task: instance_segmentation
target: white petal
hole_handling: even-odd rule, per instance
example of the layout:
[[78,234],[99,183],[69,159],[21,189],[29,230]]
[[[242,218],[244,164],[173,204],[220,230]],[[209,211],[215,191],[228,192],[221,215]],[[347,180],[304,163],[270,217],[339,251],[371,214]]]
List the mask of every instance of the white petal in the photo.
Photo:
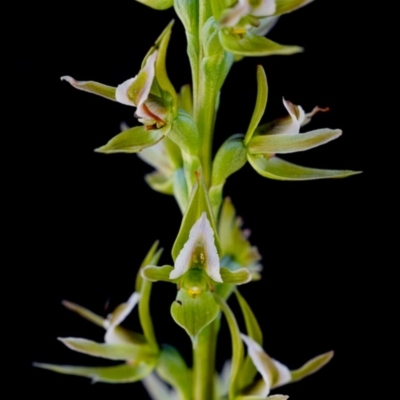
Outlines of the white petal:
[[205,211],[201,216],[192,227],[189,234],[189,238],[180,252],[176,260],[174,269],[170,274],[170,279],[175,279],[181,276],[189,270],[191,266],[194,253],[198,247],[203,247],[204,253],[204,268],[210,278],[217,282],[223,282],[220,273],[219,256],[214,241],[214,233]]
[[291,134],[292,135],[297,134],[300,132],[300,128],[302,124],[306,117],[303,108],[300,106],[295,105],[289,101],[286,101],[283,97],[283,103],[288,112],[289,113],[292,120],[290,124],[285,127],[285,131],[281,133],[287,134]]
[[119,339],[114,333],[116,327],[125,320],[126,317],[130,314],[133,309],[138,303],[140,299],[140,293],[134,292],[126,302],[118,306],[111,315],[110,322],[105,335],[105,342],[110,344],[115,343],[120,343]]
[[128,80],[117,86],[116,93],[116,100],[121,103],[130,106],[136,106],[133,102],[133,101],[128,98],[127,93],[128,89],[137,78],[137,74],[135,77]]
[[260,345],[247,335],[241,334],[241,338],[245,343],[248,349],[248,353],[256,368],[261,375],[266,385],[265,396],[269,393],[271,387],[272,381],[272,373],[266,367],[266,362],[265,364],[266,357],[270,358],[264,351]]
[[[155,75],[155,62],[158,52],[159,51],[154,51],[148,58],[144,67],[142,71],[136,76],[124,82],[117,87],[116,94],[116,100],[121,103],[127,105],[134,106],[138,107],[146,101],[150,92],[151,88]],[[129,98],[127,94],[130,87],[136,80],[141,72],[146,72],[146,78],[143,85],[140,90],[136,104]]]
[[278,371],[278,380],[272,384],[274,388],[284,385],[288,383],[292,380],[291,375],[289,368],[280,362],[274,359],[272,359]]
[[260,17],[270,16],[274,14],[276,10],[276,1],[274,0],[261,0],[260,5],[259,5],[255,7],[253,5],[253,9],[251,13],[252,15]]

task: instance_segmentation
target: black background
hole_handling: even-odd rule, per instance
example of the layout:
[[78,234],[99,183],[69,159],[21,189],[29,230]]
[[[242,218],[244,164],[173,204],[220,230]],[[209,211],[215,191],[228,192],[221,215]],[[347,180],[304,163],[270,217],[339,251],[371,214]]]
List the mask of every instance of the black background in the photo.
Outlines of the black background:
[[[150,191],[142,177],[152,170],[134,155],[101,155],[92,151],[118,133],[121,120],[134,125],[133,109],[75,90],[58,78],[64,75],[116,85],[136,74],[145,53],[165,26],[174,16],[174,11],[157,12],[131,0],[103,3],[72,1],[66,3],[55,2],[47,6],[35,4],[25,5],[8,21],[11,34],[17,41],[11,50],[19,78],[16,89],[14,128],[23,127],[17,137],[18,155],[11,164],[18,177],[13,184],[18,212],[12,235],[17,245],[13,263],[21,306],[17,321],[24,324],[21,337],[23,371],[32,392],[45,399],[73,396],[146,398],[140,384],[122,385],[92,384],[86,379],[63,376],[31,368],[32,361],[66,364],[97,365],[105,363],[68,351],[56,338],[71,336],[102,340],[102,331],[62,308],[61,299],[71,300],[103,315],[128,297],[133,290],[136,270],[154,240],[159,239],[165,250],[162,263],[171,263],[169,252],[180,224],[180,213],[172,198]],[[231,134],[246,131],[256,97],[256,64],[263,64],[269,80],[269,100],[264,121],[283,115],[282,96],[310,111],[316,105],[332,108],[330,112],[316,116],[308,128],[340,128],[345,132],[338,140],[308,152],[291,155],[286,159],[311,167],[362,170],[364,174],[345,179],[294,183],[272,181],[261,177],[248,165],[229,180],[224,193],[230,196],[263,257],[263,281],[244,286],[242,291],[255,311],[265,336],[265,350],[294,369],[315,355],[334,349],[334,360],[316,375],[278,391],[297,399],[311,400],[358,396],[365,390],[371,349],[366,353],[364,341],[373,347],[375,342],[368,340],[370,326],[377,323],[372,292],[379,288],[379,281],[371,282],[372,273],[364,268],[366,260],[372,256],[371,229],[377,219],[370,195],[373,185],[371,155],[365,145],[370,140],[374,110],[370,107],[369,86],[360,72],[368,66],[368,55],[360,21],[366,16],[345,8],[346,1],[325,0],[316,2],[292,14],[284,16],[268,37],[281,43],[302,45],[306,52],[289,57],[247,58],[234,66],[223,89],[215,139],[215,149]],[[172,322],[168,309],[175,296],[175,287],[161,283],[153,286],[152,309],[159,340],[178,346],[190,363],[190,343],[184,332]],[[190,81],[183,29],[178,19],[174,27],[168,57],[168,72],[177,88]],[[229,340],[220,340],[218,367],[230,354]],[[128,327],[140,329],[134,312],[127,322]],[[229,336],[224,325],[221,336]]]

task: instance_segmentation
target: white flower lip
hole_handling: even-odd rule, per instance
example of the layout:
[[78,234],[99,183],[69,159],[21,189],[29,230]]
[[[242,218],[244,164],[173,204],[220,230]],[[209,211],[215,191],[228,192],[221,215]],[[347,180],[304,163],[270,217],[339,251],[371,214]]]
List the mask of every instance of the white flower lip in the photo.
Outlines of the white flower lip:
[[199,246],[203,247],[205,257],[204,264],[204,269],[210,278],[217,282],[223,282],[220,273],[219,256],[214,241],[214,233],[205,211],[203,212],[200,218],[194,224],[190,231],[188,240],[183,247],[176,260],[174,269],[170,274],[170,279],[175,279],[183,275],[190,269],[194,253]]

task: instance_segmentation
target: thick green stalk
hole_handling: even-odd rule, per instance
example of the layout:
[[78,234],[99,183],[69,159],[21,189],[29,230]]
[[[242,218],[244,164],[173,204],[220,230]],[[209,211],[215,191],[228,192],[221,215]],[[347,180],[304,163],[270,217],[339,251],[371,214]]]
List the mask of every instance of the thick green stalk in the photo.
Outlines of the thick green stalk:
[[215,400],[215,360],[217,336],[220,321],[218,316],[214,321],[203,329],[198,336],[196,346],[193,351],[193,400]]
[[215,93],[216,82],[209,82],[203,68],[204,52],[202,38],[202,29],[207,20],[212,16],[212,11],[208,0],[199,0],[199,49],[200,51],[198,59],[199,60],[197,73],[198,81],[198,96],[194,100],[194,118],[196,122],[200,136],[200,140],[201,146],[199,150],[199,156],[202,166],[205,182],[208,187],[211,181],[211,156],[216,107],[216,103],[218,92]]

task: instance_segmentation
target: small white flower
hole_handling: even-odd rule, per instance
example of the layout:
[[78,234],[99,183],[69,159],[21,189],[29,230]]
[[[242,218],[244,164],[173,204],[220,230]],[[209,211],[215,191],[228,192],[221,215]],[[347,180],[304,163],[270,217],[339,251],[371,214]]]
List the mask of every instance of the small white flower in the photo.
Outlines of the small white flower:
[[171,272],[169,278],[171,279],[175,279],[185,274],[191,267],[196,265],[200,268],[204,269],[210,278],[217,282],[223,282],[220,273],[220,267],[219,256],[214,241],[214,233],[205,211],[195,223],[190,231],[188,240],[183,247],[176,260],[174,268]]

